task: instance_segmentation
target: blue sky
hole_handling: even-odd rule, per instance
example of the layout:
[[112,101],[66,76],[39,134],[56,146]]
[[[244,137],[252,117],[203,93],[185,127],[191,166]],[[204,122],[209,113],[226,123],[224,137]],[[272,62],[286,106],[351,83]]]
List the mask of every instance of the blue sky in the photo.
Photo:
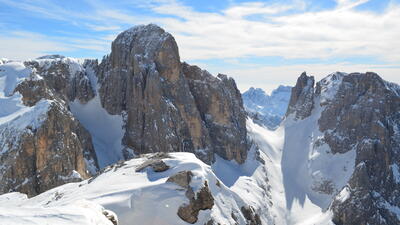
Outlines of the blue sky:
[[235,78],[242,92],[251,86],[260,87],[270,91],[279,84],[293,85],[301,72],[306,71],[318,79],[334,71],[352,72],[376,71],[387,80],[400,83],[400,0],[278,0],[256,1],[230,0],[136,0],[132,1],[124,0],[117,1],[73,0],[66,1],[56,0],[0,0],[0,57],[22,60],[48,54],[61,54],[66,56],[82,58],[101,58],[110,51],[110,44],[119,32],[138,24],[156,23],[172,34],[178,43],[182,60],[197,65],[214,73],[225,73]]

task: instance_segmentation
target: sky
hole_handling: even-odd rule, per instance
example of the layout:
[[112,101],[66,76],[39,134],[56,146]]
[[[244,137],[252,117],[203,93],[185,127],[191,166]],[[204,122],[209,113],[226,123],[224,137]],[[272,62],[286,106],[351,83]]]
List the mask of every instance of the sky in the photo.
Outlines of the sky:
[[0,0],[0,57],[16,60],[26,60],[49,54],[58,54],[79,58],[100,58],[109,53],[112,40],[121,32],[135,25],[153,23],[157,24],[173,35],[178,43],[181,60],[199,66],[215,75],[219,73],[227,74],[235,79],[240,90],[245,92],[250,86],[262,88],[268,92],[280,85],[294,85],[298,76],[304,71],[318,80],[333,72],[359,72],[374,71],[389,81],[400,83],[400,0],[275,0],[257,1],[235,0],[116,0],[67,0]]

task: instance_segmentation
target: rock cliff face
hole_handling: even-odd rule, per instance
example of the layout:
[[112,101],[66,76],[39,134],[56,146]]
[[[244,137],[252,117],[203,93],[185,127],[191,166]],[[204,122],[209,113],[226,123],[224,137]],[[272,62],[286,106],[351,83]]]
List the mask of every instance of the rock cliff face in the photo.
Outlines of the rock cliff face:
[[[21,63],[1,60],[0,79],[5,80],[6,86],[1,82],[0,104],[6,104],[0,111],[0,193],[17,190],[31,195],[35,195],[58,185],[88,177],[99,169],[97,157],[101,153],[97,148],[98,142],[92,141],[94,135],[85,122],[76,120],[86,117],[77,114],[80,110],[71,111],[69,107],[89,107],[88,116],[98,113],[92,110],[105,110],[104,114],[116,115],[123,120],[120,129],[123,134],[122,143],[117,143],[119,152],[123,151],[123,156],[114,158],[131,158],[137,154],[156,152],[191,152],[205,162],[210,163],[214,162],[216,154],[227,160],[236,160],[239,164],[245,161],[249,147],[245,122],[246,116],[240,94],[233,79],[223,75],[215,77],[197,67],[181,63],[177,45],[172,35],[155,25],[134,27],[120,34],[112,44],[111,55],[105,56],[100,64],[95,60],[79,60],[56,55],[47,56]],[[99,99],[102,104],[93,109],[94,102]]]
[[[25,62],[25,66],[4,64],[3,76],[10,82],[15,74],[20,75],[25,72],[27,76],[19,83],[9,83],[5,85],[3,90],[16,88],[15,90],[6,94],[2,99],[2,103],[6,103],[6,109],[1,113],[4,120],[0,123],[1,134],[0,145],[2,149],[0,156],[0,192],[19,191],[26,193],[31,196],[68,182],[81,180],[88,177],[97,170],[97,161],[90,135],[73,116],[69,111],[66,102],[78,96],[88,97],[88,87],[72,87],[76,79],[82,79],[82,71],[71,74],[74,63],[60,59],[56,60],[48,60],[44,59]],[[14,114],[20,115],[7,121]]]
[[309,77],[304,71],[298,79],[296,85],[292,89],[291,96],[288,107],[286,115],[294,113],[296,119],[303,119],[311,115],[311,112],[314,106],[314,77]]
[[[123,114],[126,119],[123,144],[137,154],[156,152],[193,152],[204,161],[209,163],[213,162],[215,153],[228,160],[234,159],[240,163],[244,161],[248,149],[245,124],[245,114],[240,94],[233,79],[221,75],[217,78],[198,68],[181,63],[176,42],[171,35],[155,25],[148,25],[135,27],[120,34],[112,44],[112,53],[103,59],[98,70],[100,89],[100,96],[103,107],[111,114]],[[125,152],[125,156],[129,158],[129,152]]]
[[361,224],[399,224],[400,192],[400,176],[399,172],[400,152],[399,130],[400,126],[400,86],[382,80],[377,74],[368,72],[364,74],[358,73],[347,74],[341,73],[335,73],[317,83],[314,91],[313,78],[302,74],[293,90],[292,97],[288,111],[288,116],[292,116],[297,120],[305,119],[309,116],[319,114],[318,127],[322,135],[313,142],[314,149],[324,145],[329,145],[329,150],[334,157],[354,152],[355,156],[354,163],[354,168],[344,168],[351,171],[351,175],[344,186],[335,191],[334,185],[335,181],[327,182],[327,186],[332,186],[330,190],[334,195],[330,208],[333,212],[333,222],[340,225]]

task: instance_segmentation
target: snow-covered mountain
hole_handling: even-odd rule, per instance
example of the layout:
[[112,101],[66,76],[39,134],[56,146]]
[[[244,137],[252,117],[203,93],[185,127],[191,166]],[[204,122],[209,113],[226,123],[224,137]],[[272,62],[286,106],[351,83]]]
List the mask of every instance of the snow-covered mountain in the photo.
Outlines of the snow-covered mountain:
[[[400,224],[400,89],[398,85],[383,80],[375,73],[333,73],[316,83],[313,77],[303,73],[293,88],[281,86],[269,96],[260,89],[251,89],[243,94],[244,104],[252,119],[247,118],[242,99],[233,79],[221,74],[216,77],[197,67],[180,62],[178,49],[173,36],[153,24],[133,28],[121,33],[113,43],[111,54],[104,57],[100,64],[95,60],[83,60],[54,55],[23,62],[0,59],[0,194],[0,224],[132,224],[132,220],[148,225],[182,224],[215,225],[219,224],[246,225],[277,224],[288,225],[327,224],[346,225],[357,224]],[[256,119],[255,115],[265,115],[265,120]]]
[[287,110],[287,107],[289,103],[291,92],[292,87],[288,86],[281,86],[276,89],[272,91],[271,95],[266,94],[265,91],[259,88],[251,88],[242,94],[243,102],[246,110],[256,123],[258,123],[267,127],[270,129],[276,129],[280,124]]
[[[265,184],[266,175],[262,165],[255,156],[256,150],[252,149],[249,153],[249,158],[246,163],[241,165],[218,158],[215,164],[211,167],[198,159],[191,153],[150,154],[142,157],[123,162],[104,168],[101,174],[92,178],[81,182],[68,184],[55,188],[29,199],[22,194],[4,195],[0,200],[0,205],[12,206],[13,212],[5,210],[0,211],[0,224],[7,220],[10,214],[23,216],[23,211],[30,209],[37,211],[45,215],[53,214],[56,219],[61,220],[64,208],[82,204],[82,199],[89,200],[91,205],[87,206],[88,210],[98,211],[98,204],[116,213],[120,224],[132,224],[132,221],[139,221],[143,224],[161,225],[176,224],[246,224],[250,221],[256,221],[251,224],[268,224],[272,222],[268,212],[268,196],[263,195],[264,191],[260,185]],[[69,217],[74,219],[74,214],[79,214],[82,207],[77,207]],[[28,217],[28,221],[43,221]],[[81,218],[83,222],[90,215]],[[20,223],[11,221],[9,225]],[[60,214],[56,214],[57,209]]]

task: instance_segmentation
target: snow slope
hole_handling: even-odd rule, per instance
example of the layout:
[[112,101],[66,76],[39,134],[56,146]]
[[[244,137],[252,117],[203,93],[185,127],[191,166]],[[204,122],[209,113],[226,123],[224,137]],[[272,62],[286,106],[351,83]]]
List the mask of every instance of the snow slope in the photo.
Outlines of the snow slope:
[[271,210],[278,224],[331,224],[332,212],[328,210],[331,203],[335,198],[347,198],[346,185],[354,171],[356,153],[354,149],[343,154],[333,154],[328,146],[323,140],[324,135],[319,129],[318,121],[325,106],[335,95],[344,75],[337,73],[334,78],[332,74],[321,81],[321,94],[314,99],[314,107],[310,116],[302,120],[295,118],[293,114],[289,115],[274,132],[248,121],[248,128],[249,134],[268,159],[266,164],[271,193],[271,200],[273,204]]
[[[51,210],[69,208],[76,204],[83,199],[99,205],[117,214],[120,224],[125,225],[129,224],[133,221],[141,221],[147,224],[188,224],[177,216],[178,207],[188,202],[184,189],[173,183],[165,182],[169,177],[181,171],[190,170],[194,175],[190,184],[195,193],[207,182],[214,199],[213,209],[200,211],[199,219],[195,224],[204,224],[211,218],[216,222],[222,224],[246,224],[246,220],[241,212],[242,206],[251,205],[260,216],[263,224],[301,225],[322,224],[331,224],[331,212],[326,210],[325,200],[333,197],[315,192],[309,185],[313,182],[312,172],[318,171],[319,167],[313,165],[312,155],[307,152],[297,152],[287,147],[288,141],[284,136],[292,131],[283,125],[273,132],[248,120],[247,125],[250,137],[254,142],[245,163],[240,165],[233,161],[227,161],[217,157],[216,162],[211,166],[206,165],[191,153],[171,153],[169,158],[162,159],[171,168],[163,172],[155,172],[150,167],[138,173],[136,169],[152,155],[134,159],[125,162],[106,167],[102,173],[96,177],[79,183],[71,183],[55,188],[33,198],[27,199],[14,193],[12,208],[17,212],[26,208],[39,209],[38,213],[51,214]],[[308,158],[304,161],[289,160],[295,156],[302,158],[304,153]],[[330,156],[325,156],[325,163],[329,166],[330,160],[335,159]],[[289,162],[293,164],[293,171],[283,167]],[[0,195],[0,206],[4,201],[4,197]],[[296,139],[296,143],[303,141],[307,144],[307,140]],[[301,165],[305,165],[310,170],[304,170]],[[4,221],[4,217],[0,217],[0,225]],[[289,187],[287,181],[292,180]]]
[[0,199],[0,224],[11,225],[39,225],[46,224],[69,225],[113,225],[113,223],[103,214],[104,208],[97,204],[87,201],[82,200],[69,205],[54,207],[34,207],[24,206],[20,207],[16,206],[9,206],[16,203],[13,195],[8,202],[4,199]]
[[[253,123],[252,121],[248,121],[248,128],[249,134],[261,149],[262,153],[266,159],[266,165],[271,194],[271,200],[273,203],[270,210],[274,218],[275,224],[290,225],[305,225],[322,224],[327,225],[331,224],[331,213],[328,211],[324,212],[323,208],[309,199],[312,192],[306,192],[301,181],[303,179],[308,179],[309,173],[303,174],[302,171],[299,173],[290,170],[291,174],[282,167],[287,159],[283,158],[286,150],[284,149],[285,143],[285,127],[281,126],[274,131],[272,131]],[[289,187],[286,182],[291,179],[295,179]],[[290,156],[297,156],[302,157],[296,151]],[[291,162],[295,165],[300,165],[304,163],[300,161],[299,163]]]
[[97,78],[94,71],[90,68],[87,68],[86,71],[96,96],[85,104],[80,103],[78,99],[70,103],[70,109],[73,114],[79,121],[89,132],[91,134],[93,143],[100,168],[102,168],[123,159],[122,150],[123,149],[122,140],[124,133],[122,116],[118,115],[110,115],[102,106],[98,92],[99,86],[98,88]]
[[[246,224],[246,220],[241,213],[241,207],[247,205],[254,207],[260,215],[265,224],[269,224],[272,220],[268,215],[268,208],[265,201],[264,190],[260,187],[259,182],[265,179],[265,171],[259,162],[250,158],[248,164],[243,166],[236,165],[236,170],[229,170],[230,175],[237,178],[231,187],[226,186],[212,171],[217,168],[230,166],[234,163],[219,158],[218,166],[210,167],[198,159],[191,153],[171,153],[169,158],[162,159],[171,168],[163,172],[154,172],[150,167],[141,172],[137,172],[134,170],[148,158],[138,158],[105,168],[103,173],[94,178],[77,183],[66,184],[43,193],[35,197],[28,199],[21,198],[13,203],[13,207],[22,210],[28,208],[39,209],[48,208],[51,215],[51,209],[67,208],[82,199],[98,204],[116,213],[120,224],[125,225],[132,224],[132,221],[140,221],[145,224],[153,225],[188,224],[177,216],[178,207],[189,202],[183,189],[174,183],[166,182],[169,176],[176,174],[180,171],[189,170],[194,174],[190,184],[195,192],[199,190],[206,180],[214,199],[214,207],[210,210],[202,210],[199,215],[199,219],[195,224],[205,224],[209,219],[213,218],[215,222],[222,224]],[[0,212],[0,225],[5,221]],[[2,205],[2,199],[0,195],[0,205]],[[250,176],[244,176],[247,172]],[[231,215],[233,214],[237,221]]]
[[14,140],[16,143],[22,132],[29,132],[26,128],[34,129],[40,126],[46,117],[46,114],[52,101],[46,100],[40,100],[35,106],[29,107],[22,104],[22,96],[18,93],[14,93],[14,90],[17,85],[25,79],[42,79],[29,68],[27,68],[20,62],[3,62],[5,63],[0,65],[0,154],[6,152],[9,148],[7,140]]

